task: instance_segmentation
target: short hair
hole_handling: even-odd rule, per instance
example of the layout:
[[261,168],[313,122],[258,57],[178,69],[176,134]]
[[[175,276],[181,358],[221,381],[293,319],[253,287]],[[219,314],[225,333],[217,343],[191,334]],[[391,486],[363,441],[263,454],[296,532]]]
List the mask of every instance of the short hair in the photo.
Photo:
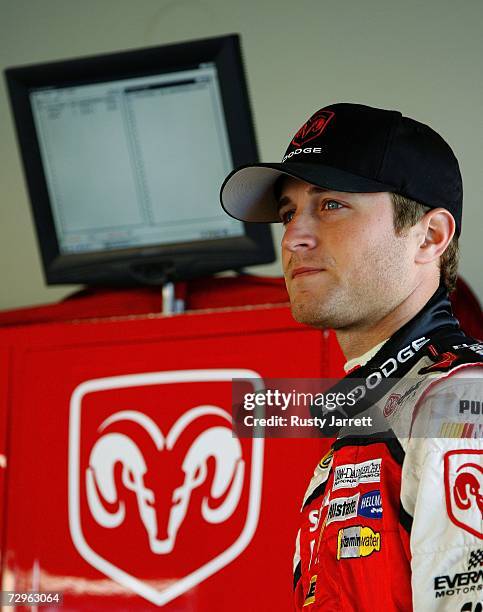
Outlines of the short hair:
[[[420,203],[395,193],[390,193],[394,211],[394,225],[396,233],[400,234],[416,224],[426,213],[430,208]],[[455,289],[456,285],[459,256],[458,236],[455,234],[443,253],[440,257],[439,263],[440,273],[440,279],[444,284],[449,294]]]

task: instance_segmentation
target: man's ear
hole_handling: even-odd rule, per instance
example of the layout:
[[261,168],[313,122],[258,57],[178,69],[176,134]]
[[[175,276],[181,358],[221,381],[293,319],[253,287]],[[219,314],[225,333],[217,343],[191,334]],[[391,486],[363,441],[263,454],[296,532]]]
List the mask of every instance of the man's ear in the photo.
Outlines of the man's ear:
[[417,238],[418,242],[418,248],[415,257],[415,262],[423,264],[433,261],[439,258],[443,253],[452,239],[455,232],[455,222],[453,217],[450,212],[443,208],[435,208],[428,211],[421,219],[418,224]]

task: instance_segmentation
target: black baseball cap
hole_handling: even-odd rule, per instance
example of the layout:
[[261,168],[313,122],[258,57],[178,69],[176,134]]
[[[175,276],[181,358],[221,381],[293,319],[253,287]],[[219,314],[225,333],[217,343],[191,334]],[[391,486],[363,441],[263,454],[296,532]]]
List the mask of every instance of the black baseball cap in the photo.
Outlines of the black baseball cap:
[[242,221],[259,222],[280,222],[273,188],[278,176],[287,175],[326,189],[352,193],[394,192],[432,208],[442,207],[452,213],[456,223],[456,234],[460,235],[462,211],[462,181],[457,159],[447,142],[429,126],[404,116],[398,111],[380,109],[352,103],[337,103],[320,109],[307,120],[292,139],[280,163],[258,163],[241,166],[230,173],[222,185],[220,196],[222,206],[229,215]]

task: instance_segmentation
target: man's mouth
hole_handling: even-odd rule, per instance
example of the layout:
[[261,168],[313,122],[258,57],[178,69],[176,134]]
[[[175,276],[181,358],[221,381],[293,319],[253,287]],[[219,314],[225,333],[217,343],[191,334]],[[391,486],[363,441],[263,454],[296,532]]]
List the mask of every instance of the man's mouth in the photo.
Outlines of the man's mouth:
[[292,279],[293,279],[300,276],[306,276],[318,273],[324,270],[320,268],[310,267],[297,267],[299,268],[295,268],[292,272]]

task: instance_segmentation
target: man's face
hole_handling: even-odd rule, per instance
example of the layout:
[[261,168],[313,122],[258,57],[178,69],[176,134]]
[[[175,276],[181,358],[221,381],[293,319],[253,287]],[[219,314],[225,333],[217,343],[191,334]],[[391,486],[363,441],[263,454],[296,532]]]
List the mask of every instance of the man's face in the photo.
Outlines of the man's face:
[[294,317],[297,321],[314,326],[348,330],[369,328],[397,307],[409,294],[415,282],[415,267],[410,237],[396,235],[393,223],[393,208],[389,193],[371,193],[357,194],[324,190],[299,180],[288,178],[283,181],[280,197],[280,216],[285,226],[282,242],[282,257],[284,274]]

